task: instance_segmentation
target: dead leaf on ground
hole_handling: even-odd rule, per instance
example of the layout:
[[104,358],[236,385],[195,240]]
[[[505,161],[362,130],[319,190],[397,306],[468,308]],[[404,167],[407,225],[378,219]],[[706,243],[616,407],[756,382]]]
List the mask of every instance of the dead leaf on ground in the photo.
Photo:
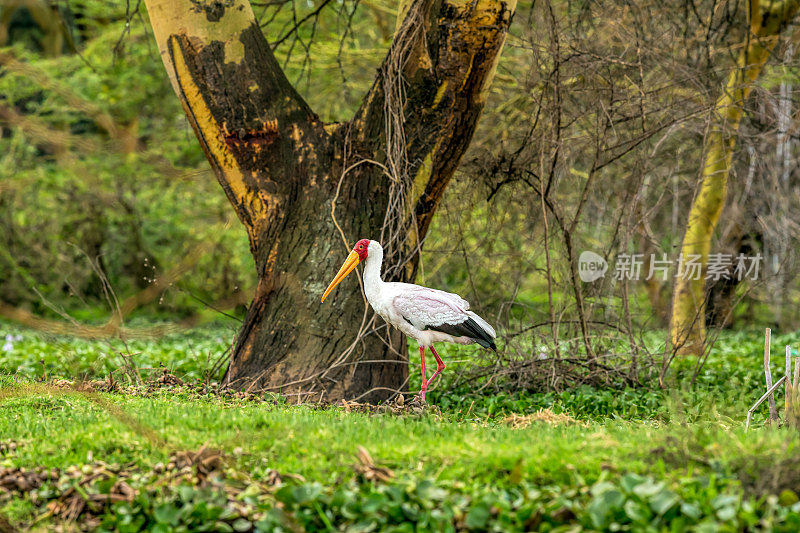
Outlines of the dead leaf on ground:
[[210,474],[223,468],[223,453],[219,450],[203,446],[197,451],[180,451],[172,454],[166,469],[169,471],[175,470],[182,471],[186,469],[194,470],[201,481]]
[[[140,492],[160,492],[168,485],[175,486],[188,483],[193,485],[212,487],[226,493],[227,505],[241,517],[252,520],[254,508],[242,501],[242,492],[255,488],[261,494],[273,492],[288,480],[306,482],[302,476],[270,470],[265,480],[256,480],[248,473],[235,471],[227,467],[224,455],[220,450],[203,446],[196,451],[188,450],[178,451],[172,454],[167,465],[158,462],[149,470],[140,470],[135,463],[120,465],[98,461],[88,464],[70,466],[64,469],[26,468],[0,468],[0,504],[15,498],[26,498],[35,504],[41,513],[36,521],[46,517],[53,517],[65,531],[93,530],[100,526],[101,518],[115,502],[133,502]],[[389,479],[391,471],[375,466],[366,453],[363,474],[368,479]],[[40,488],[47,483],[55,490],[42,492]],[[4,524],[0,515],[0,533],[5,533]]]
[[358,474],[368,481],[378,481],[385,482],[391,480],[394,476],[393,472],[389,469],[385,467],[380,467],[375,464],[368,451],[363,446],[358,446],[357,456],[359,463],[353,466]]
[[159,385],[174,386],[180,386],[184,384],[182,379],[169,372],[168,368],[164,368],[162,374],[158,377],[156,381]]
[[37,489],[44,483],[51,480],[57,480],[59,476],[59,472],[54,469],[40,469],[30,470],[23,467],[18,467],[4,468],[0,467],[0,488],[10,493],[18,492],[22,493]]
[[0,442],[0,455],[13,455],[20,446],[20,443],[16,441],[12,440],[7,440],[9,441],[4,441]]
[[271,488],[276,488],[281,486],[285,479],[290,479],[299,483],[305,483],[306,479],[302,476],[297,474],[292,474],[282,473],[274,469],[270,469],[265,480],[266,485]]
[[536,422],[543,422],[551,426],[579,424],[580,422],[566,413],[555,413],[551,408],[544,408],[528,415],[524,415],[512,414],[501,421],[513,429],[520,429],[525,428]]

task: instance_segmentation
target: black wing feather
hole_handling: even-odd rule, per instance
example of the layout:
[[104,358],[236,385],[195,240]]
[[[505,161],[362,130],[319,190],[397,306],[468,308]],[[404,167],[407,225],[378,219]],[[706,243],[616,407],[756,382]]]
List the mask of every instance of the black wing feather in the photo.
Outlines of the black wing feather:
[[458,324],[452,324],[446,323],[436,326],[427,326],[423,329],[437,331],[456,337],[466,337],[470,338],[480,345],[486,348],[490,348],[496,352],[496,346],[492,337],[471,318],[467,318],[465,321]]

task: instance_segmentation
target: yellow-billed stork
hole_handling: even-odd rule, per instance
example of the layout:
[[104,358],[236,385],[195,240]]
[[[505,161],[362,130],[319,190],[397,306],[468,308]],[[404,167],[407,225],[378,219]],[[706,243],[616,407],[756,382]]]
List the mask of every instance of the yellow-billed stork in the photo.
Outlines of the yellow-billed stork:
[[[321,299],[322,303],[338,284],[361,262],[365,261],[363,278],[366,297],[373,310],[387,322],[417,341],[420,349],[422,381],[419,397],[424,401],[429,384],[443,371],[445,365],[433,346],[433,342],[449,342],[461,344],[477,344],[496,351],[495,330],[482,318],[469,310],[469,303],[456,294],[412,284],[382,281],[380,274],[384,250],[377,241],[362,239],[357,242],[337,274],[325,291]],[[426,381],[425,348],[430,348],[437,362],[437,371]]]

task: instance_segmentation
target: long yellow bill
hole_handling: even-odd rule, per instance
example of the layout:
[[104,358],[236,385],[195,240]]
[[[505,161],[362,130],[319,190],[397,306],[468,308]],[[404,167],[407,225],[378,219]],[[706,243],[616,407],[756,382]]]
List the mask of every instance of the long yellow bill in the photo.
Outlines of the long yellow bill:
[[322,296],[321,302],[324,302],[327,297],[338,284],[357,266],[360,260],[357,252],[351,251],[341,268]]

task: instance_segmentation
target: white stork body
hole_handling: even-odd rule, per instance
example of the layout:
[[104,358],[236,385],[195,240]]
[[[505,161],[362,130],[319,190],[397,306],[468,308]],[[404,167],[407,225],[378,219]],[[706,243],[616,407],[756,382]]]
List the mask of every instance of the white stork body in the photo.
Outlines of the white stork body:
[[[469,310],[469,303],[458,295],[413,284],[383,281],[380,276],[383,254],[382,246],[377,241],[369,241],[368,251],[363,275],[365,294],[374,311],[386,321],[417,341],[421,347],[432,347],[433,342],[448,342],[462,344],[478,343],[486,347],[494,347],[495,331],[485,320]],[[467,326],[474,324],[472,328]]]
[[[361,262],[365,260],[364,286],[367,299],[374,311],[386,321],[417,341],[420,347],[422,374],[420,399],[424,401],[428,386],[446,367],[433,346],[434,342],[449,342],[461,344],[477,343],[484,347],[496,350],[494,341],[496,334],[493,328],[483,319],[469,310],[469,303],[455,294],[406,283],[384,282],[380,276],[384,250],[378,242],[362,239],[355,246],[334,279],[321,297],[323,302],[339,282]],[[424,354],[426,348],[430,349],[438,364],[436,372],[427,381]]]

